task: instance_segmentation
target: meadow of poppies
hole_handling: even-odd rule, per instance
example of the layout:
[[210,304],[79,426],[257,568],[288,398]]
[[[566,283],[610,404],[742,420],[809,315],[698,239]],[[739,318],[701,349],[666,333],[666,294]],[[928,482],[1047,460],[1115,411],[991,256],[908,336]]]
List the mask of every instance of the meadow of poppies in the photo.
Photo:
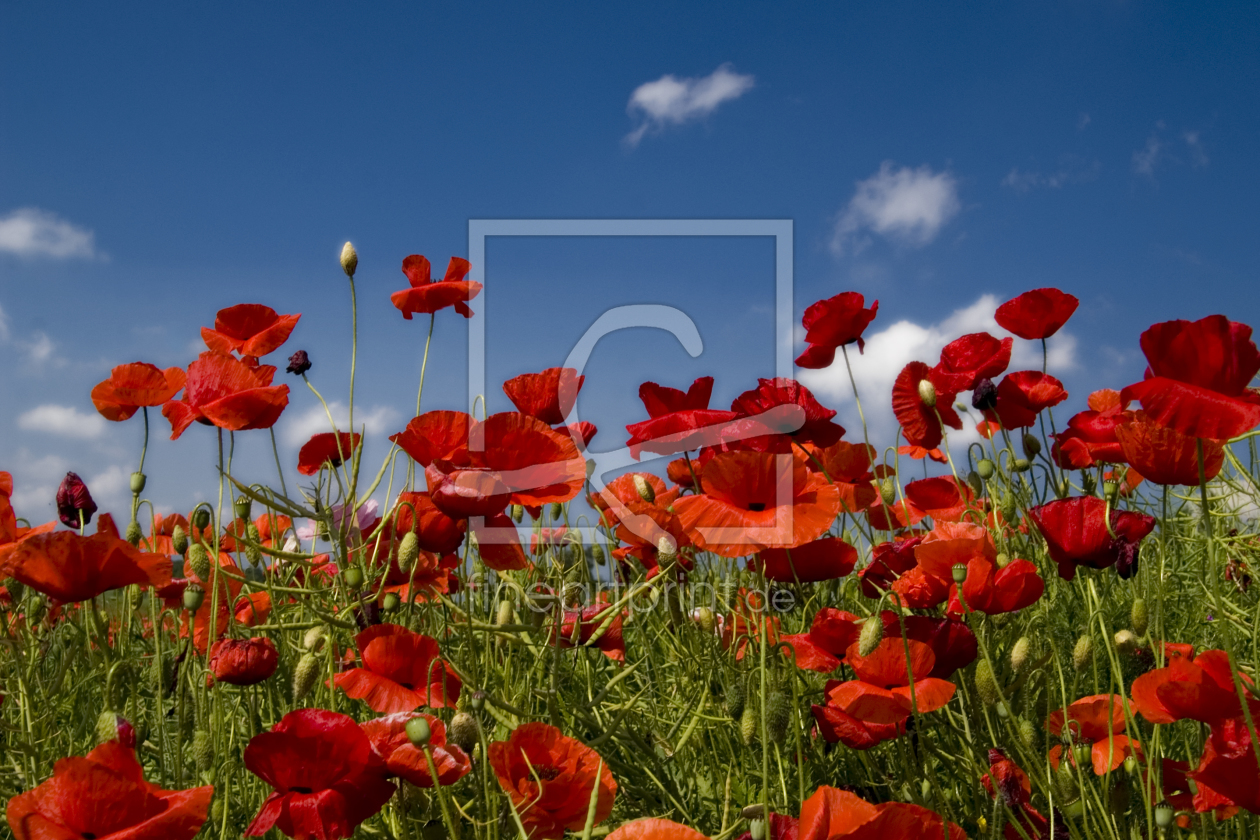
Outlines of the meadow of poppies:
[[[1260,473],[1253,430],[1260,424],[1260,356],[1249,327],[1221,315],[1153,324],[1139,338],[1147,375],[1073,401],[1052,370],[1008,370],[1016,340],[1045,352],[1078,305],[1071,293],[1044,287],[1001,304],[995,320],[1014,337],[957,335],[936,358],[908,363],[889,393],[857,393],[859,403],[890,402],[900,427],[896,440],[869,440],[792,378],[751,381],[729,407],[710,404],[714,378],[641,384],[642,418],[622,429],[599,429],[572,416],[584,375],[561,367],[515,377],[501,386],[517,411],[494,414],[423,410],[423,373],[412,418],[389,436],[385,461],[368,464],[350,393],[350,424],[312,436],[293,462],[233,463],[237,435],[268,436],[298,387],[319,393],[318,367],[288,340],[299,318],[250,301],[219,311],[201,333],[206,349],[183,369],[124,363],[90,392],[99,414],[149,435],[206,435],[218,442],[218,494],[184,513],[149,495],[141,449],[128,510],[99,511],[88,486],[71,472],[56,495],[59,522],[28,521],[10,503],[14,481],[0,471],[1,785],[10,835],[24,840],[291,837],[715,840],[1260,837],[1259,600],[1251,590]],[[429,366],[433,318],[471,317],[481,287],[458,257],[436,278],[428,258],[411,255],[391,304],[416,328]],[[800,368],[847,367],[879,305],[845,291],[806,308]],[[647,469],[603,482],[588,469],[585,449],[628,445]],[[356,324],[355,253],[348,243],[340,259]],[[978,429],[981,442],[950,450],[949,430]]]

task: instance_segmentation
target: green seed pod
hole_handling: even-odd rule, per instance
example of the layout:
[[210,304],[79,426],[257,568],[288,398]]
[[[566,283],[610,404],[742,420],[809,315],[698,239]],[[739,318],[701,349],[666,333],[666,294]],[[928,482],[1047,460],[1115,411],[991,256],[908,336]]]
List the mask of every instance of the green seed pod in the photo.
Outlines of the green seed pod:
[[983,458],[977,464],[976,471],[980,478],[985,481],[989,480],[994,475],[996,470],[994,462],[987,458]]
[[361,587],[363,583],[363,573],[361,569],[356,566],[350,566],[345,569],[341,573],[344,584],[349,592],[357,592]]
[[592,558],[597,566],[603,567],[606,562],[605,552],[601,544],[595,543],[592,547],[591,552]]
[[197,508],[192,515],[192,523],[198,531],[204,530],[210,525],[211,519],[211,511],[207,508],[203,506]]
[[134,547],[138,546],[143,538],[143,533],[138,522],[133,519],[128,525],[125,532],[125,540]]
[[1026,719],[1019,719],[1017,726],[1017,733],[1022,743],[1030,750],[1036,748],[1038,731],[1035,725],[1030,721]]
[[501,625],[505,625],[513,623],[513,612],[512,603],[507,600],[502,600],[498,605],[496,616],[496,624]]
[[553,521],[561,519],[564,511],[563,506],[560,502],[552,502],[549,507],[549,513],[550,517]]
[[740,721],[746,705],[747,698],[745,682],[741,674],[736,674],[734,678],[727,683],[725,694],[725,703],[728,713],[734,721]]
[[240,496],[235,499],[233,503],[233,510],[236,518],[241,519],[248,520],[252,511],[252,500],[245,496]]
[[214,762],[213,742],[209,732],[199,728],[193,735],[191,749],[196,769],[200,772],[205,772],[210,770]]
[[1078,767],[1085,768],[1092,766],[1092,745],[1085,743],[1075,745],[1072,749],[1072,757]]
[[858,650],[860,656],[865,657],[871,655],[883,640],[884,634],[883,620],[880,616],[876,615],[868,618],[864,621],[859,635]]
[[1058,770],[1054,775],[1054,784],[1060,799],[1066,802],[1074,801],[1079,794],[1079,788],[1073,767],[1069,761],[1063,760],[1060,764]]
[[765,807],[763,803],[753,803],[743,807],[740,814],[743,819],[750,820],[754,820],[764,818],[765,814]]
[[293,704],[301,702],[314,687],[321,671],[321,665],[320,660],[316,654],[308,651],[300,659],[294,671],[293,692]]
[[107,710],[100,713],[96,726],[96,735],[97,743],[101,744],[118,739],[118,714],[112,710]]
[[177,524],[173,529],[172,534],[172,542],[175,552],[180,555],[184,555],[189,550],[189,541],[187,533],[183,527]]
[[195,612],[202,606],[205,596],[205,591],[199,586],[195,584],[190,584],[185,589],[183,593],[183,603],[184,609],[190,612]]
[[262,542],[262,538],[258,528],[253,522],[249,522],[246,527],[246,538],[248,542],[245,550],[246,556],[252,566],[257,566],[261,565],[263,561],[263,557],[260,546]]
[[987,659],[982,658],[977,662],[974,679],[977,695],[986,706],[992,706],[1000,700],[1000,690],[994,673]]
[[309,652],[317,652],[322,648],[327,636],[325,628],[321,626],[317,626],[309,628],[304,636],[302,644],[304,649]]
[[1116,496],[1119,488],[1118,484],[1114,481],[1105,481],[1103,485],[1103,493],[1106,498],[1114,502]]
[[937,392],[933,383],[928,379],[921,379],[918,384],[918,393],[922,404],[927,407],[931,408],[936,406],[937,400]]
[[1126,773],[1130,776],[1136,776],[1139,769],[1139,763],[1137,757],[1131,754],[1125,757],[1123,764]]
[[695,616],[696,622],[702,631],[707,635],[711,635],[714,631],[716,618],[713,610],[707,607],[701,607],[696,610]]
[[1154,819],[1156,826],[1162,830],[1168,828],[1172,824],[1175,813],[1174,809],[1167,805],[1161,805],[1155,808],[1154,815]]
[[653,487],[642,474],[637,473],[633,475],[633,483],[636,491],[641,499],[650,504],[655,502],[655,492]]
[[1139,636],[1145,636],[1149,626],[1149,613],[1146,601],[1142,597],[1134,598],[1130,613],[1130,620],[1133,632]]
[[1031,639],[1027,636],[1021,636],[1012,647],[1010,655],[1010,663],[1012,670],[1017,673],[1021,672],[1028,663],[1031,657],[1031,650],[1032,644]]
[[1118,652],[1126,654],[1131,654],[1138,648],[1139,642],[1138,638],[1134,632],[1127,629],[1123,629],[1114,633],[1113,642]]
[[199,542],[191,545],[188,549],[186,560],[186,566],[200,581],[207,581],[210,575],[211,567],[208,553],[204,545]]
[[967,564],[963,563],[955,563],[951,569],[951,575],[954,583],[960,585],[964,584],[967,578],[968,570]]
[[453,717],[447,729],[447,733],[450,740],[466,752],[471,752],[474,746],[480,742],[481,732],[477,719],[470,713],[463,711],[459,711]]
[[402,538],[397,553],[399,568],[406,573],[410,573],[419,557],[420,548],[417,535],[409,530]]
[[1042,447],[1040,440],[1031,433],[1025,433],[1022,438],[1022,448],[1025,455],[1029,460],[1034,459],[1040,454]]
[[756,737],[759,723],[754,703],[746,703],[739,721],[740,734],[742,740],[745,745],[751,745]]
[[133,472],[130,477],[130,487],[132,494],[137,496],[143,492],[145,488],[147,480],[146,475],[141,472]]
[[469,706],[475,711],[479,711],[484,708],[486,698],[485,691],[473,691],[469,700]]
[[766,719],[767,735],[772,743],[783,743],[786,738],[791,718],[791,702],[787,694],[780,688],[776,688],[769,695],[766,702]]
[[750,821],[749,828],[750,840],[766,840],[767,834],[767,825],[766,821],[763,817],[759,817]]
[[405,728],[406,735],[413,746],[420,748],[427,746],[431,739],[431,728],[427,720],[423,717],[418,716],[407,721]]
[[[1080,819],[1084,813],[1084,800],[1078,798],[1062,806],[1061,813],[1070,819]],[[1072,781],[1075,785],[1075,780]]]
[[1072,656],[1074,669],[1079,672],[1087,668],[1092,661],[1093,655],[1093,649],[1092,640],[1088,634],[1083,634],[1077,641],[1074,647]]
[[1017,508],[1016,499],[1009,491],[1004,491],[999,500],[999,510],[1002,516],[1008,523],[1012,523],[1015,517]]
[[995,558],[995,563],[999,569],[1003,569],[1009,564],[1011,559],[1009,555],[1003,552],[997,554]]
[[393,592],[386,592],[381,599],[381,609],[385,612],[392,612],[396,610],[400,603],[400,599],[397,593]]
[[974,469],[967,475],[967,483],[974,494],[978,497],[983,495],[984,491],[984,483],[979,474]]
[[519,524],[522,520],[524,515],[524,509],[522,505],[518,504],[513,504],[510,508],[510,514],[513,521]]
[[1031,463],[1028,459],[1022,458],[1016,458],[1012,464],[1012,469],[1014,472],[1021,473],[1025,472],[1031,469]]

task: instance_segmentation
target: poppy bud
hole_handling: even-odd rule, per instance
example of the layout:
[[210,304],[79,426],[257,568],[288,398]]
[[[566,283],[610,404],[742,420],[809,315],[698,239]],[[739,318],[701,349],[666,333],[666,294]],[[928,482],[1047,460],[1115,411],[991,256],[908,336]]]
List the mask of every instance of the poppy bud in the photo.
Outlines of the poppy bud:
[[298,350],[289,357],[288,364],[286,372],[296,375],[302,375],[311,369],[312,365],[306,350]]
[[427,720],[423,717],[418,716],[410,720],[406,723],[405,730],[407,736],[412,745],[418,748],[422,748],[428,745],[431,739],[431,729]]
[[253,522],[249,522],[246,526],[245,532],[248,543],[245,548],[246,556],[252,566],[258,566],[262,564],[263,558],[260,546],[262,542],[261,535],[257,527]]
[[878,487],[883,503],[890,506],[896,502],[896,487],[892,478],[888,477],[879,482]]
[[995,408],[997,403],[997,389],[991,378],[982,378],[976,384],[973,390],[972,401],[973,408],[980,411],[988,411]]
[[205,772],[211,769],[214,759],[212,738],[207,730],[199,729],[194,733],[192,741],[191,748],[196,768],[200,772]]
[[404,572],[409,574],[418,558],[420,549],[417,535],[412,531],[408,531],[402,538],[398,550],[398,566]]
[[133,472],[130,477],[130,488],[133,495],[138,495],[144,491],[147,479],[145,474],[141,472]]
[[1135,776],[1139,768],[1139,764],[1135,755],[1127,755],[1124,761],[1124,768],[1127,774],[1131,776]]
[[601,567],[605,565],[606,560],[604,550],[600,544],[597,543],[592,546],[591,555],[596,565]]
[[1031,750],[1036,746],[1037,728],[1031,721],[1021,718],[1017,725],[1017,732],[1024,745]]
[[767,834],[767,824],[764,818],[759,817],[750,821],[749,826],[749,830],[750,840],[766,840]]
[[507,600],[502,600],[498,606],[496,616],[496,624],[501,626],[513,623],[512,620],[513,611],[511,602]]
[[1074,647],[1073,652],[1073,667],[1079,672],[1084,670],[1092,661],[1093,654],[1092,641],[1088,634],[1084,634],[1079,638]]
[[977,464],[977,472],[980,478],[987,481],[995,474],[995,465],[993,461],[987,458],[983,458]]
[[705,607],[701,607],[696,610],[694,616],[697,624],[706,635],[713,633],[715,626],[715,616],[712,609]]
[[192,523],[198,531],[204,530],[210,525],[211,517],[211,513],[209,509],[203,506],[196,509],[192,516]]
[[348,566],[342,573],[342,579],[348,591],[353,593],[358,591],[363,583],[363,572],[356,566]]
[[320,672],[320,661],[315,653],[309,651],[301,656],[294,672],[293,693],[293,703],[297,704],[308,694],[315,685]]
[[514,504],[510,506],[510,514],[513,521],[519,524],[522,520],[524,515],[524,509],[522,505],[518,504]]
[[1135,634],[1139,636],[1145,636],[1149,625],[1149,616],[1146,602],[1143,598],[1139,597],[1134,599],[1133,603],[1131,607],[1130,618],[1131,625]]
[[1031,467],[1030,461],[1024,458],[1016,458],[1012,464],[1012,470],[1015,472],[1020,473],[1028,471]]
[[643,475],[635,473],[632,478],[634,486],[640,498],[644,501],[650,504],[655,502],[655,491],[651,484],[645,479]]
[[1012,647],[1010,655],[1010,662],[1012,670],[1017,673],[1021,671],[1027,664],[1031,656],[1031,639],[1027,636],[1021,636]]
[[449,739],[466,752],[471,752],[474,746],[480,742],[481,732],[477,719],[466,711],[459,711],[453,717],[447,730]]
[[979,474],[975,470],[971,470],[967,477],[967,482],[971,490],[977,497],[982,496],[984,491],[984,484]]
[[923,405],[930,408],[936,406],[937,398],[937,393],[934,384],[928,379],[921,379],[918,384],[918,394]]
[[356,251],[352,244],[347,241],[344,245],[340,255],[340,264],[345,274],[349,277],[354,278],[358,260]]
[[999,510],[1003,518],[1009,523],[1013,522],[1016,514],[1016,501],[1013,495],[1009,491],[1005,491],[999,499]]
[[134,547],[138,546],[143,537],[142,531],[138,522],[133,519],[128,525],[125,532],[125,540]]
[[1010,712],[1006,703],[999,701],[994,708],[1000,720],[1007,720],[1010,716]]
[[400,599],[397,593],[393,592],[386,592],[382,598],[381,603],[381,609],[385,612],[392,612],[397,609],[400,603]]
[[189,542],[187,533],[183,527],[177,524],[172,531],[172,545],[175,552],[180,555],[184,555],[189,550]]
[[1175,810],[1167,805],[1161,805],[1155,808],[1154,815],[1154,819],[1156,826],[1162,830],[1167,828],[1172,825]]
[[995,558],[995,564],[999,569],[1003,569],[1009,564],[1011,559],[1009,555],[1003,552],[999,552]]
[[966,580],[968,571],[967,564],[963,563],[957,563],[952,566],[951,572],[954,583],[962,585]]
[[1023,451],[1027,458],[1032,459],[1036,458],[1042,449],[1041,443],[1039,439],[1031,433],[1024,433],[1022,440],[1022,445]]
[[745,745],[751,745],[755,739],[759,723],[754,704],[750,703],[746,703],[739,721],[739,726],[741,738]]
[[210,573],[210,561],[205,545],[199,542],[191,545],[188,549],[186,559],[186,566],[196,577],[202,581],[208,580]]
[[884,634],[884,628],[882,618],[875,614],[864,621],[859,635],[858,650],[860,656],[865,657],[871,655],[883,640]]
[[754,820],[764,818],[765,814],[765,807],[763,803],[754,803],[741,808],[741,818],[748,820]]
[[249,519],[252,509],[252,500],[245,496],[240,496],[235,499],[233,503],[233,508],[236,518],[241,519]]
[[772,743],[782,743],[786,738],[791,716],[791,706],[789,698],[781,688],[777,688],[770,693],[766,703],[766,718],[767,736]]
[[987,659],[982,658],[977,662],[974,679],[978,696],[986,706],[993,706],[1000,698],[1000,690],[994,673]]
[[657,553],[659,566],[663,568],[674,561],[677,556],[676,544],[672,537],[665,535],[659,539],[657,546]]
[[184,609],[190,612],[196,612],[202,605],[204,601],[205,593],[202,587],[192,584],[185,588],[183,595],[183,603]]
[[553,502],[549,507],[550,516],[552,520],[558,520],[562,518],[564,510],[563,505],[559,502]]
[[1137,649],[1139,642],[1138,638],[1133,631],[1126,629],[1122,629],[1114,634],[1113,641],[1116,648],[1119,652],[1126,654],[1131,654]]
[[727,684],[725,694],[725,703],[728,713],[734,721],[740,721],[747,701],[745,685],[741,675],[737,674],[733,680]]
[[56,503],[60,521],[68,527],[77,529],[90,522],[93,515],[98,509],[87,487],[78,475],[69,471],[56,492]]
[[96,729],[97,744],[105,743],[109,741],[117,740],[124,746],[134,750],[135,744],[135,733],[134,729],[128,720],[112,710],[105,710],[98,717]]

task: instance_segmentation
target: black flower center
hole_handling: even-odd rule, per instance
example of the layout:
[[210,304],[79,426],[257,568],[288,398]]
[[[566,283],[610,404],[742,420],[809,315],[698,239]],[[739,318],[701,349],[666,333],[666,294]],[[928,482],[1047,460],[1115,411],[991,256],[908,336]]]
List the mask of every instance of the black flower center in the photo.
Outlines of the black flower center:
[[309,794],[313,792],[311,788],[307,787],[291,787],[289,792],[294,792],[304,794]]
[[751,502],[748,506],[748,510],[755,512],[763,512],[766,508],[766,504],[762,502]]

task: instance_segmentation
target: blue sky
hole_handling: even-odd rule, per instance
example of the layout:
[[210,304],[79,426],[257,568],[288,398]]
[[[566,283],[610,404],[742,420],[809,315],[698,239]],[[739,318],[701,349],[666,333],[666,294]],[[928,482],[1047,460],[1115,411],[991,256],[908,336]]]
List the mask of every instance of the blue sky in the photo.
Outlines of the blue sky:
[[[140,419],[117,425],[96,420],[87,393],[119,362],[186,365],[217,308],[252,301],[304,316],[281,356],[305,347],[315,363],[311,378],[329,399],[343,401],[348,369],[348,291],[335,259],[345,239],[359,248],[360,370],[356,415],[370,420],[371,455],[384,456],[383,436],[402,429],[414,400],[424,325],[400,319],[387,294],[405,286],[401,258],[423,252],[439,267],[466,251],[469,218],[788,218],[794,220],[795,318],[812,301],[851,289],[881,301],[858,377],[873,424],[888,438],[887,383],[911,357],[932,362],[944,341],[986,326],[994,305],[1028,288],[1054,284],[1081,297],[1081,309],[1052,345],[1054,367],[1080,405],[1091,388],[1124,385],[1142,375],[1137,337],[1151,322],[1219,313],[1258,325],[1256,221],[1260,214],[1260,12],[1254,4],[1076,3],[631,4],[480,5],[394,4],[5,4],[0,10],[0,467],[15,474],[19,513],[43,521],[60,475],[72,468],[120,513],[140,443]],[[595,450],[621,446],[625,424],[644,417],[634,393],[645,378],[681,387],[705,373],[717,376],[714,404],[722,405],[772,371],[774,262],[770,240],[592,240],[492,241],[487,256],[488,382],[561,363],[576,339],[607,306],[638,302],[674,304],[696,319],[706,348],[695,360],[663,333],[636,329],[604,340],[591,362],[580,411],[602,427]],[[172,443],[155,411],[149,490],[165,509],[185,510],[214,489],[214,434],[199,426]],[[466,324],[449,310],[437,320],[425,407],[466,407]],[[290,471],[303,435],[316,430],[315,399],[291,376],[292,402],[276,430]],[[847,383],[835,371],[803,377],[857,434]],[[274,480],[265,433],[244,433],[237,446],[249,479]],[[496,386],[490,409],[509,407]]]

